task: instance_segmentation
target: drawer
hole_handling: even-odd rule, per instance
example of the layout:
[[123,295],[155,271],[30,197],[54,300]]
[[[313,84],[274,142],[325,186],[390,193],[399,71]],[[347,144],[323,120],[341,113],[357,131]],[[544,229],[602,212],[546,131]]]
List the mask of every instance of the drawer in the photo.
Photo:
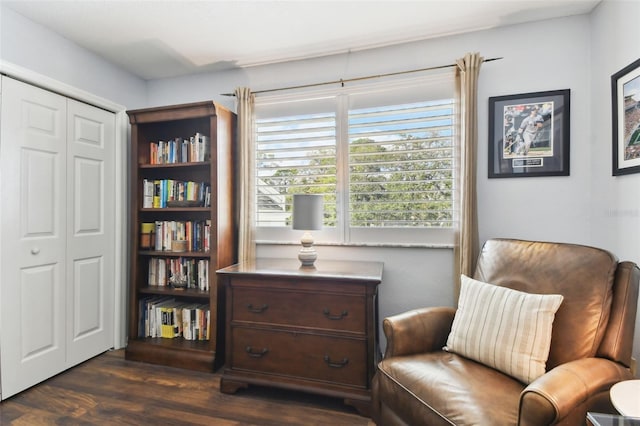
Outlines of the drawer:
[[365,340],[334,337],[314,334],[264,330],[239,327],[232,327],[232,356],[231,369],[274,374],[367,388],[367,357]]
[[365,297],[356,295],[316,294],[278,290],[236,287],[232,289],[233,295],[231,321],[237,321],[305,327],[352,332],[366,334],[366,304]]

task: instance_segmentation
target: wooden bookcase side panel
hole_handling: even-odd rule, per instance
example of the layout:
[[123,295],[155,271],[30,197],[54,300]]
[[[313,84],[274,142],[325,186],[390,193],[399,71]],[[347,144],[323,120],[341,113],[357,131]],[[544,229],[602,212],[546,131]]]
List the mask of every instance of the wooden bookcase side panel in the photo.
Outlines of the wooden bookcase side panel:
[[[237,259],[237,234],[236,199],[235,195],[237,192],[235,170],[234,166],[237,162],[235,143],[228,143],[223,145],[219,145],[216,151],[216,184],[218,197],[216,197],[217,206],[215,210],[217,215],[216,221],[218,225],[215,231],[217,241],[232,242],[227,245],[219,245],[217,255],[218,269],[233,264]],[[235,141],[233,137],[236,121],[235,115],[228,111],[221,111],[215,127],[220,139]]]
[[[212,171],[215,169],[215,177],[212,173],[212,188],[216,188],[215,207],[212,206],[216,219],[217,226],[212,230],[211,240],[216,242],[216,251],[212,254],[211,269],[209,274],[211,287],[217,290],[211,294],[211,303],[217,305],[216,326],[216,337],[220,353],[219,360],[224,361],[224,345],[226,333],[225,327],[226,313],[226,290],[224,284],[218,281],[217,270],[237,262],[237,243],[236,188],[235,166],[237,162],[235,139],[234,135],[236,127],[236,115],[227,110],[220,109],[216,117],[212,117],[211,127],[217,136],[217,144],[211,155]],[[230,143],[220,143],[220,141],[227,141]],[[215,319],[212,315],[212,324]]]
[[[235,114],[210,102],[129,111],[131,127],[130,194],[130,241],[131,247],[128,358],[143,361],[200,370],[212,371],[224,363],[224,290],[217,281],[216,270],[235,263],[237,254],[237,227],[235,223],[235,157],[234,152]],[[210,252],[186,252],[187,257],[209,260],[209,293],[193,289],[185,290],[148,286],[148,261],[153,257],[177,258],[180,253],[162,252],[141,248],[139,239],[140,223],[158,220],[177,220],[182,221],[211,220]],[[209,303],[211,311],[211,340],[197,343],[180,339],[155,339],[138,337],[139,302],[142,297],[167,294],[186,302]],[[142,207],[143,183],[145,179],[171,179],[209,183],[212,191],[210,208],[194,207],[153,209]],[[150,143],[179,137],[187,139],[198,132],[210,137],[210,161],[154,165],[150,164]],[[176,366],[174,358],[182,360]]]

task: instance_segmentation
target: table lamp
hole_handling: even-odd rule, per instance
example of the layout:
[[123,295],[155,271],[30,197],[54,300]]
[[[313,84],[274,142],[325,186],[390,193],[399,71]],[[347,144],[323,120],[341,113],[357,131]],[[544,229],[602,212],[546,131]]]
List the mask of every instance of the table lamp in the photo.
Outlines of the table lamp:
[[323,224],[323,195],[317,194],[293,194],[293,229],[305,231],[301,239],[302,248],[299,253],[298,257],[303,267],[313,267],[317,256],[316,250],[313,246],[313,237],[309,231],[321,229]]

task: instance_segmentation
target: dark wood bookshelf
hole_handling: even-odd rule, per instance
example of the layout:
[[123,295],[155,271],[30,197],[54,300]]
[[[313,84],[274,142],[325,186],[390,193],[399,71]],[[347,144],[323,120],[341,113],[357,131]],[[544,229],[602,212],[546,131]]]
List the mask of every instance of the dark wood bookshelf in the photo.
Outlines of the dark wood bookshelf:
[[[216,271],[237,261],[237,230],[235,210],[235,114],[211,101],[127,111],[131,123],[130,194],[129,199],[130,221],[129,230],[130,252],[128,341],[125,355],[127,359],[201,371],[213,372],[224,364],[225,320],[225,288],[218,282]],[[193,341],[182,338],[155,338],[139,336],[140,300],[150,296],[169,296],[179,302],[208,304],[210,308],[210,339]],[[210,251],[162,251],[140,246],[141,222],[211,220]],[[151,180],[168,179],[209,183],[211,187],[211,207],[185,206],[157,208],[143,208],[143,183],[145,179]],[[150,258],[175,259],[179,258],[204,259],[209,261],[209,290],[148,285],[149,263]],[[157,164],[150,164],[150,143],[178,138],[187,138],[198,133],[209,137],[209,157],[206,161]]]

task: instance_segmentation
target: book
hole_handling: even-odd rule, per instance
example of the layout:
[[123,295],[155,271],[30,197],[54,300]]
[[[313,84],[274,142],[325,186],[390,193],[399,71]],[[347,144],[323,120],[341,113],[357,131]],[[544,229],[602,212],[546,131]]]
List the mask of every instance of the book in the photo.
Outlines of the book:
[[197,274],[198,284],[198,288],[203,291],[209,291],[209,279],[208,275],[209,267],[209,261],[205,259],[198,260],[198,270]]
[[144,179],[143,182],[143,199],[142,208],[152,208],[154,199],[154,183],[152,180]]
[[183,322],[182,318],[183,308],[185,304],[180,304],[173,307],[173,338],[183,337]]
[[160,337],[165,338],[174,338],[174,331],[173,324],[174,320],[173,315],[173,305],[159,307],[159,311],[161,316]]
[[183,336],[185,340],[208,340],[210,337],[210,309],[209,305],[203,304],[194,304],[192,305],[183,307],[182,319],[183,327]]
[[154,180],[153,207],[154,208],[160,208],[161,206],[161,181],[159,180]]

